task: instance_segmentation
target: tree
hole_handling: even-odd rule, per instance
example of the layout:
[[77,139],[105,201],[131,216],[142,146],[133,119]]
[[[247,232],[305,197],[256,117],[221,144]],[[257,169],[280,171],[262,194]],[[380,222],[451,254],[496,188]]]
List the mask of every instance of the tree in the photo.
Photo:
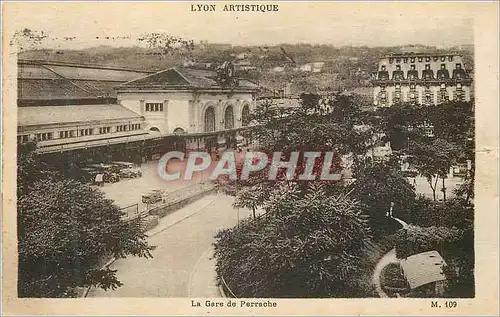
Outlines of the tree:
[[452,243],[459,241],[464,231],[454,228],[430,226],[432,227],[422,227],[410,225],[406,228],[400,229],[397,234],[396,254],[398,258],[403,259],[415,254],[435,250],[439,251],[441,254],[445,254],[453,250]]
[[373,232],[376,237],[381,236],[400,227],[392,220],[388,216],[392,204],[393,214],[397,217],[404,212],[414,203],[415,197],[414,187],[405,179],[395,162],[391,160],[390,162],[371,163],[364,166],[358,166],[354,175],[355,179],[353,195],[365,206],[365,211],[370,217],[370,224]]
[[116,279],[116,271],[105,268],[99,268],[99,264],[102,259],[109,256],[120,258],[128,255],[150,257],[154,247],[148,245],[145,235],[142,231],[142,223],[140,219],[126,222],[122,219],[123,213],[98,190],[73,180],[60,179],[57,174],[47,175],[43,172],[35,175],[41,165],[35,152],[23,147],[18,158],[20,188],[18,188],[18,250],[19,254],[18,271],[18,289],[20,297],[67,297],[74,296],[76,287],[96,286],[105,289],[120,287],[121,283]]
[[43,31],[32,30],[27,28],[23,28],[25,29],[18,30],[14,33],[13,37],[10,42],[10,45],[18,45],[19,51],[30,50],[34,50],[48,38],[48,34]]
[[363,274],[367,269],[364,257],[364,246],[370,239],[370,231],[362,212],[361,203],[344,196],[329,196],[322,186],[310,186],[306,192],[293,185],[275,193],[265,205],[266,214],[254,220],[245,220],[237,227],[220,231],[216,236],[215,250],[216,268],[219,281],[223,278],[233,293],[239,297],[357,297],[372,296],[369,279],[363,280]]
[[[278,107],[270,103],[264,103],[258,106],[251,116],[251,121],[259,124],[252,126],[252,137],[258,141],[260,151],[268,155],[268,164],[266,168],[258,172],[251,173],[248,180],[229,181],[226,177],[219,180],[221,187],[231,194],[236,196],[236,206],[249,208],[255,210],[266,202],[274,190],[280,188],[281,184],[291,182],[285,178],[284,170],[279,170],[276,180],[269,180],[268,175],[274,152],[281,152],[283,161],[287,160],[292,152],[300,152],[295,173],[295,177],[303,173],[307,163],[304,153],[308,151],[322,152],[321,156],[314,161],[313,174],[319,176],[325,157],[325,152],[331,152],[335,153],[330,169],[330,173],[341,172],[342,167],[341,156],[353,153],[357,155],[366,153],[366,145],[371,138],[370,132],[354,128],[357,124],[361,124],[361,112],[358,106],[347,96],[338,96],[326,104],[321,104],[319,95],[312,94],[302,94],[301,99],[300,107],[290,108]],[[317,179],[313,181],[296,181],[297,185],[305,191],[309,184],[316,183],[325,185],[328,192],[335,193],[342,187],[342,181],[323,181]],[[237,168],[237,175],[241,174],[241,164]]]
[[445,179],[446,179],[451,167],[455,165],[459,154],[459,149],[456,144],[452,143],[440,138],[437,138],[431,141],[419,143],[415,142],[411,142],[411,148],[410,152],[412,155],[411,162],[423,177],[425,177],[433,193],[433,199],[436,200],[436,193],[438,180],[442,178],[442,188],[444,201],[446,197]]
[[154,32],[152,33],[145,33],[141,35],[138,39],[138,41],[146,43],[147,47],[154,50],[159,51],[162,55],[185,54],[193,50],[194,48],[194,41],[185,39],[167,34],[167,33]]

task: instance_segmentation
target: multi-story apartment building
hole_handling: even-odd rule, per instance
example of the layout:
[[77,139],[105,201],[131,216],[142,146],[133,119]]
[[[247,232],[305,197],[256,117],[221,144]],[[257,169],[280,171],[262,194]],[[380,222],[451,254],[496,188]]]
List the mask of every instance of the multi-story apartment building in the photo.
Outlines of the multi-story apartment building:
[[469,71],[465,69],[462,56],[455,54],[437,54],[417,53],[394,54],[388,55],[379,61],[378,70],[372,79],[374,103],[375,107],[387,107],[400,102],[407,102],[426,105],[437,104],[450,100],[470,101],[472,99],[473,81]]

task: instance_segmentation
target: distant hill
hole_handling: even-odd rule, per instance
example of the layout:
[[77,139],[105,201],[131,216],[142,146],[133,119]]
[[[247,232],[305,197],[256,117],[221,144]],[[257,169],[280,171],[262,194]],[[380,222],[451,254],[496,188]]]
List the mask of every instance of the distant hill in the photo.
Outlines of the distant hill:
[[[244,76],[259,82],[264,86],[274,89],[282,89],[286,83],[291,84],[291,93],[299,93],[303,91],[350,89],[369,85],[367,79],[371,73],[376,70],[379,59],[387,53],[397,51],[400,47],[356,47],[352,46],[336,47],[330,45],[286,44],[271,46],[234,46],[210,44],[196,45],[194,50],[188,55],[163,55],[157,51],[139,47],[120,47],[102,46],[79,50],[66,50],[44,49],[21,52],[18,58],[89,64],[95,64],[104,66],[125,67],[143,70],[154,71],[160,70],[175,66],[181,66],[187,61],[201,62],[214,65],[226,60],[231,60],[236,64],[240,63],[251,66],[251,70],[240,72]],[[463,55],[467,68],[473,68],[473,45],[450,48],[445,50],[427,47],[430,51],[441,52],[457,52]],[[321,73],[307,73],[294,71],[295,67],[312,62],[325,62]],[[275,73],[271,70],[276,67],[282,67],[283,71]]]

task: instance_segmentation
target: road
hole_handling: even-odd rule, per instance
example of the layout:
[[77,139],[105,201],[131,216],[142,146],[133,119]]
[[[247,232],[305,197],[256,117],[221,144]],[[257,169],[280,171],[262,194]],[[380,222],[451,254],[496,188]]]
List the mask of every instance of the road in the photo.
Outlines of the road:
[[[89,297],[201,297],[214,288],[213,278],[206,278],[214,275],[213,261],[208,261],[214,236],[219,229],[232,227],[237,224],[238,214],[237,210],[232,207],[233,197],[218,195],[209,195],[161,219],[160,224],[152,230],[148,232],[150,244],[158,246],[153,252],[154,259],[147,259],[132,257],[118,260],[111,265],[111,269],[117,270],[117,277],[124,285],[118,289],[105,291],[94,289],[90,291]],[[249,217],[251,213],[247,210],[240,209],[239,214],[240,218]],[[202,281],[195,280],[199,277],[204,277]]]

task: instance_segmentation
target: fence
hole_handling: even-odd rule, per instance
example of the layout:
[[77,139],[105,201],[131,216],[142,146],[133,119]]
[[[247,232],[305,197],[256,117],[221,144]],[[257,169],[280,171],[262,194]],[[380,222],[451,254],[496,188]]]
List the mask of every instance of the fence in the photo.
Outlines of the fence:
[[139,213],[139,204],[137,203],[122,208],[120,209],[124,214],[124,218],[137,217]]
[[194,184],[177,190],[172,192],[166,193],[163,197],[163,203],[170,203],[178,201],[192,196],[198,193],[200,193],[208,189],[213,188],[213,185],[210,183],[197,183],[199,184]]
[[123,211],[127,213],[124,216],[124,220],[128,221],[142,216],[142,217],[150,215],[150,211],[157,210],[167,206],[172,205],[178,202],[185,200],[214,188],[214,185],[210,183],[198,183],[170,192],[164,193],[162,196],[162,201],[158,203],[147,205],[146,209],[139,211],[139,204],[130,205],[121,209]]

